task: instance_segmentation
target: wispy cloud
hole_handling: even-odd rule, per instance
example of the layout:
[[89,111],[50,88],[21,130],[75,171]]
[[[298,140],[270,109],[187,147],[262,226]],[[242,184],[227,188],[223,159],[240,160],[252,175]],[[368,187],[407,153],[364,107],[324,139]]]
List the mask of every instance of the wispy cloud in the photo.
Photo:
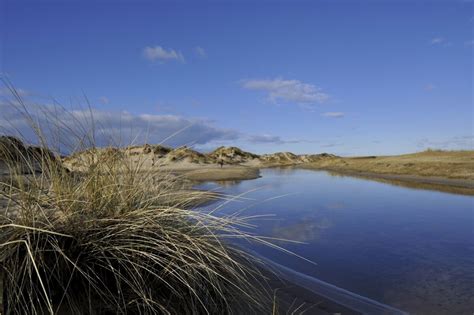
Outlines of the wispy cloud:
[[280,78],[274,79],[250,79],[241,81],[242,87],[246,89],[263,91],[267,93],[267,99],[272,102],[275,103],[279,101],[293,102],[301,104],[324,103],[331,97],[329,95],[321,91],[321,89],[312,84],[305,83],[298,80],[287,80]]
[[285,139],[279,136],[277,136],[266,134],[262,134],[264,135],[251,135],[247,136],[244,140],[251,143],[258,144],[272,144],[276,145],[287,144],[308,143],[316,143],[320,142],[317,140],[295,139]]
[[434,46],[438,46],[447,47],[452,46],[452,42],[448,41],[446,38],[442,37],[435,37],[430,40],[430,44]]
[[[44,105],[28,105],[28,112],[36,123],[41,126],[45,136],[49,139],[56,139],[59,132],[67,142],[72,143],[76,140],[80,140],[78,136],[93,130],[97,146],[112,145],[122,145],[152,143],[160,143],[169,137],[165,144],[173,146],[201,144],[209,143],[213,141],[226,141],[233,142],[244,136],[239,131],[217,127],[210,121],[198,118],[190,118],[174,115],[157,115],[145,114],[137,115],[124,111],[114,111],[93,109],[75,110],[65,110],[60,106]],[[29,142],[35,142],[36,138],[32,129],[26,118],[11,102],[0,102],[0,134],[23,135]]]
[[179,51],[172,49],[166,49],[161,46],[156,46],[152,47],[148,46],[143,49],[143,56],[148,60],[153,62],[154,61],[166,62],[176,60],[174,61],[184,62],[184,58],[183,54]]
[[341,146],[344,144],[340,143],[324,143],[326,144],[321,144],[320,147],[323,148],[331,148],[339,146]]
[[285,142],[279,136],[263,135],[252,135],[247,139],[252,143],[274,143],[281,144]]
[[345,116],[345,113],[341,112],[326,112],[322,114],[322,116],[332,118],[341,118]]
[[467,46],[473,46],[474,44],[474,40],[468,40],[467,42],[466,40],[464,44]]
[[253,135],[249,136],[247,140],[252,143],[265,144],[283,144],[296,143],[305,142],[302,140],[285,140],[283,139],[279,136],[268,135],[264,134],[265,135]]
[[436,37],[432,39],[431,38],[430,44],[433,45],[438,45],[442,44],[446,42],[446,39],[442,37]]
[[205,58],[207,57],[207,53],[205,49],[199,46],[196,46],[194,49],[195,52],[198,57]]

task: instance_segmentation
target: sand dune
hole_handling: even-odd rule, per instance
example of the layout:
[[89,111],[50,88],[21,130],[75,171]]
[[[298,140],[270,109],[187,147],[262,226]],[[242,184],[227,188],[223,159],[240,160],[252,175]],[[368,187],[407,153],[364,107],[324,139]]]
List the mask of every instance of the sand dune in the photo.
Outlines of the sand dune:
[[[403,183],[404,182],[451,187],[474,193],[474,151],[426,151],[418,153],[394,156],[341,157],[327,153],[298,155],[290,152],[281,152],[260,155],[245,151],[236,147],[220,147],[210,153],[202,153],[185,146],[177,148],[172,148],[160,145],[145,144],[140,146],[95,148],[75,153],[61,159],[62,165],[69,170],[75,172],[85,172],[91,167],[100,167],[111,164],[102,162],[118,159],[125,163],[119,163],[131,168],[138,167],[142,170],[164,171],[172,172],[189,179],[202,181],[211,180],[232,180],[253,179],[259,177],[259,169],[268,167],[291,166],[320,170],[327,170],[351,176],[359,176],[381,180],[392,180]],[[0,172],[6,173],[6,166],[1,164],[5,161],[6,154],[13,146],[20,147],[19,152],[23,152],[28,159],[32,159],[41,154],[48,154],[58,161],[51,152],[24,145],[21,141],[11,137],[1,137],[2,151],[0,158]],[[39,165],[35,169],[24,172],[38,171]]]

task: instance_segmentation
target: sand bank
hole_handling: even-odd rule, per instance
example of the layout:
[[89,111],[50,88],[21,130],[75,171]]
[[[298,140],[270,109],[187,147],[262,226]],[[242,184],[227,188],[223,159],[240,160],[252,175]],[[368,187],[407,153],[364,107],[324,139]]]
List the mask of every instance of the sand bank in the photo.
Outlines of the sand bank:
[[457,179],[441,177],[398,174],[386,174],[362,171],[345,170],[338,168],[334,169],[330,168],[316,168],[303,165],[301,168],[327,171],[334,176],[347,176],[360,178],[382,182],[405,187],[420,189],[432,190],[465,195],[474,195],[474,181],[469,179]]
[[188,165],[187,167],[178,167],[178,168],[171,166],[166,169],[173,173],[181,175],[185,178],[190,180],[197,181],[213,181],[236,180],[242,180],[255,179],[260,177],[260,172],[258,168],[234,165],[224,165],[222,168],[218,166],[206,165],[196,165],[192,166],[192,167]]

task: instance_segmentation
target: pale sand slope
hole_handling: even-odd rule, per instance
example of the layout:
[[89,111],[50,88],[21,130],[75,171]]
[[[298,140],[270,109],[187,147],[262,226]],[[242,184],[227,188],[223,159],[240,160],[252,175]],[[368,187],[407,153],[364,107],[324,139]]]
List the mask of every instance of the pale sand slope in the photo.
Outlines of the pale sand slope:
[[105,169],[113,165],[116,160],[120,162],[115,164],[121,167],[136,168],[142,171],[161,172],[168,172],[180,175],[187,179],[199,181],[234,180],[254,179],[259,177],[259,163],[250,163],[250,165],[245,165],[232,161],[228,158],[222,168],[217,162],[219,158],[213,158],[187,148],[181,148],[170,151],[166,153],[155,153],[151,150],[143,150],[147,147],[135,147],[122,149],[111,148],[99,149],[92,153],[86,151],[64,159],[63,163],[69,170],[73,171],[86,172],[91,165],[94,164]]

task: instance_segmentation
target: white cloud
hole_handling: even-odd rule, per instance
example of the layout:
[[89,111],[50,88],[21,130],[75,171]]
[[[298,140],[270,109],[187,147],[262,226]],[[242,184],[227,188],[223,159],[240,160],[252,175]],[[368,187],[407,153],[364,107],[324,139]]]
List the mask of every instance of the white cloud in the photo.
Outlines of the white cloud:
[[431,38],[430,44],[434,45],[438,45],[446,42],[445,38],[441,37],[436,37],[432,39]]
[[156,46],[152,47],[148,46],[149,47],[145,47],[143,51],[143,55],[146,59],[151,61],[155,61],[160,60],[158,61],[165,62],[175,60],[177,61],[184,62],[184,57],[182,53],[173,49],[166,50],[166,49],[160,46]]
[[276,136],[265,134],[262,135],[252,135],[248,136],[246,140],[251,143],[258,144],[286,144],[307,143],[314,143],[319,142],[315,140],[293,139],[283,139],[279,136]]
[[474,44],[474,40],[467,40],[469,41],[465,41],[465,45],[468,46],[473,46]]
[[448,41],[446,38],[442,37],[435,37],[430,40],[430,44],[434,46],[437,45],[435,46],[449,47],[453,45],[452,42]]
[[321,89],[312,84],[304,83],[298,80],[285,80],[280,78],[270,80],[266,79],[258,79],[242,80],[241,83],[243,88],[251,90],[257,90],[266,92],[268,100],[274,103],[278,101],[295,102],[300,104],[323,103],[329,99],[329,95],[321,91]]
[[279,136],[274,136],[265,134],[263,135],[253,135],[249,136],[247,140],[252,143],[269,144],[281,144],[292,143],[296,143],[303,142],[300,140],[284,140]]
[[203,58],[207,57],[207,53],[204,48],[200,47],[201,46],[196,46],[194,50],[197,55],[198,56],[202,58]]
[[325,112],[327,113],[323,113],[322,116],[326,117],[335,118],[341,118],[345,116],[345,113],[341,112]]
[[[61,107],[50,105],[27,105],[28,113],[41,128],[46,138],[56,144],[58,135],[62,138],[62,143],[68,143],[69,150],[85,135],[93,132],[97,146],[138,144],[149,143],[160,143],[167,139],[165,144],[172,146],[205,144],[215,141],[236,141],[242,134],[234,130],[216,127],[208,120],[196,118],[187,118],[175,115],[155,115],[147,114],[135,115],[125,111],[120,112],[92,109],[65,110]],[[0,103],[0,134],[20,135],[31,143],[37,140],[26,116],[22,114],[22,110],[11,103]],[[65,154],[68,149],[64,149]]]
[[278,136],[264,135],[253,135],[248,138],[249,142],[256,143],[275,143],[280,144],[285,142]]
[[[136,115],[126,111],[115,111],[94,109],[84,109],[66,110],[58,106],[50,105],[27,105],[28,114],[41,129],[44,137],[49,141],[52,146],[62,153],[69,154],[82,141],[81,148],[89,147],[93,143],[83,143],[85,136],[93,137],[95,146],[121,146],[134,144],[138,145],[146,143],[155,144],[163,143],[170,146],[190,145],[199,148],[213,149],[218,146],[225,145],[239,146],[245,143],[276,145],[304,143],[317,143],[317,140],[291,139],[286,139],[268,134],[258,135],[248,134],[235,130],[217,127],[210,120],[195,118],[188,118],[177,115],[160,115],[146,114]],[[4,134],[18,136],[30,143],[38,143],[37,138],[27,117],[23,114],[19,104],[0,102],[0,135]]]
[[99,102],[104,105],[106,105],[110,103],[110,102],[109,98],[108,98],[104,96],[103,96],[99,98]]

